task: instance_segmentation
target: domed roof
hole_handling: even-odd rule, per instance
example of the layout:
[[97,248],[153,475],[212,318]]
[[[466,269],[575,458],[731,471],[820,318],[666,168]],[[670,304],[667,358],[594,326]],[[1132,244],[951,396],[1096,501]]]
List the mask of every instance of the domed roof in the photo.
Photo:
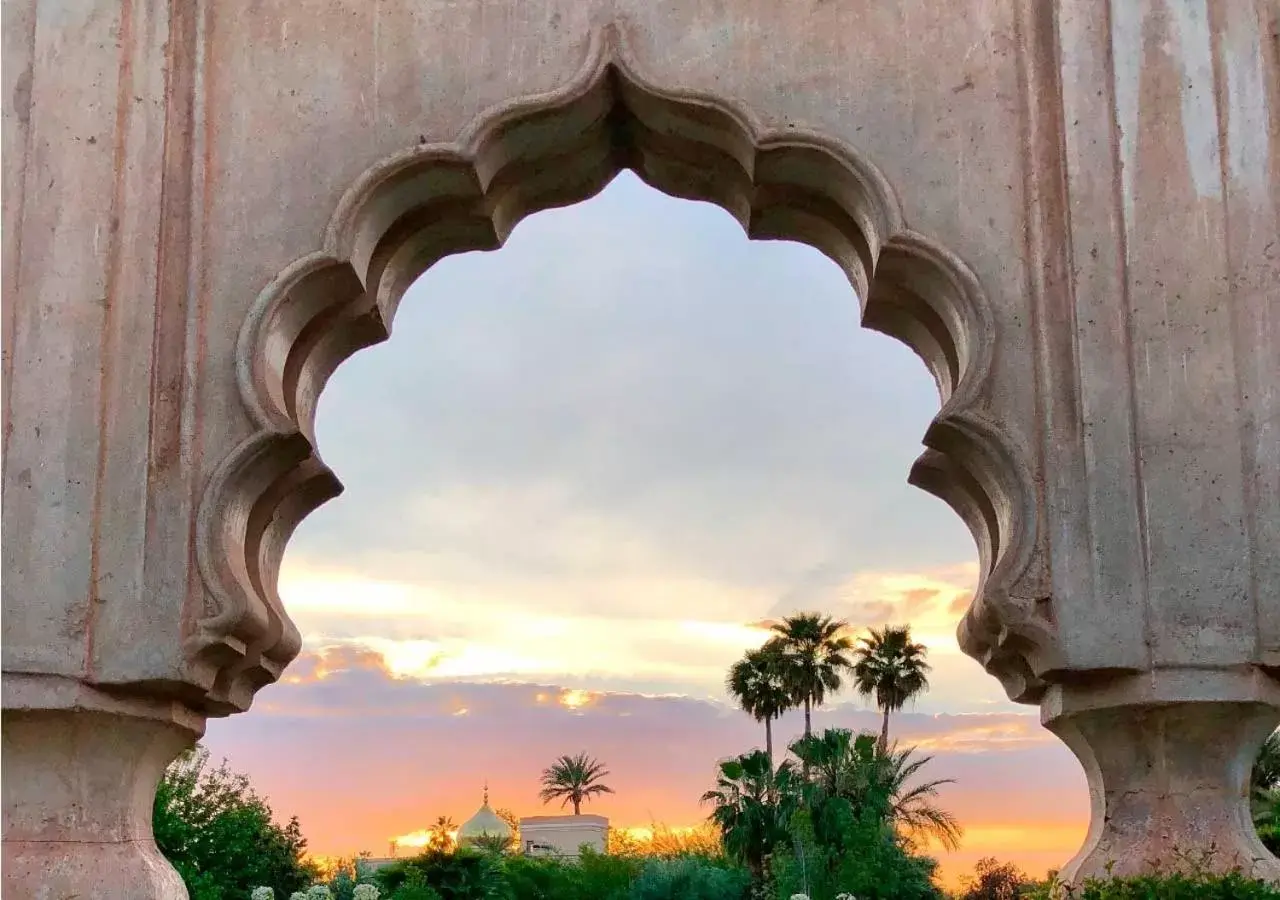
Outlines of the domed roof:
[[497,837],[508,838],[512,837],[512,830],[509,825],[498,816],[489,805],[487,785],[486,787],[481,808],[459,828],[457,838],[460,843],[468,839],[474,839],[485,835]]

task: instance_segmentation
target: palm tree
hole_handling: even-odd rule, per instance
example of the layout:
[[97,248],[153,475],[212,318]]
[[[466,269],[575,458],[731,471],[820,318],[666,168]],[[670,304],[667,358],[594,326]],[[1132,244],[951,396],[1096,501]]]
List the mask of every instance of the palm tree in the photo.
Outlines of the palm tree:
[[811,719],[812,709],[823,704],[828,694],[838,691],[842,685],[842,674],[853,666],[848,653],[854,646],[845,633],[848,626],[845,621],[816,613],[800,613],[785,618],[771,627],[775,635],[765,646],[768,652],[780,654],[787,684],[793,703],[803,704],[805,720],[804,735],[812,735]]
[[580,814],[581,804],[592,796],[614,792],[611,788],[602,783],[602,779],[610,774],[603,764],[589,757],[584,752],[574,756],[562,755],[554,764],[543,771],[541,779],[542,789],[539,796],[545,804],[556,798],[563,798],[562,806],[572,803],[575,816]]
[[516,845],[515,839],[510,835],[491,834],[486,832],[476,837],[469,839],[471,846],[483,852],[500,855],[510,852]]
[[757,884],[763,879],[767,858],[775,847],[786,838],[790,810],[786,803],[776,802],[775,797],[791,798],[795,792],[786,788],[792,780],[791,767],[785,763],[775,772],[767,752],[757,751],[720,762],[716,789],[706,792],[700,801],[715,805],[709,819],[719,828],[725,853],[745,866]]
[[962,829],[953,815],[934,804],[938,787],[952,782],[947,779],[910,784],[933,757],[914,755],[914,749],[882,751],[874,735],[861,733],[855,737],[848,729],[826,729],[821,734],[802,738],[793,743],[790,750],[808,769],[811,789],[819,798],[838,797],[848,801],[857,814],[870,809],[882,817],[907,839],[933,838],[949,849],[957,848]]
[[933,803],[938,787],[953,782],[953,779],[940,779],[907,785],[932,759],[931,755],[913,757],[914,748],[907,748],[900,751],[892,748],[881,757],[883,765],[882,783],[889,791],[892,802],[892,817],[895,824],[904,832],[908,839],[923,837],[935,839],[949,850],[957,850],[962,829],[957,819],[950,813]]
[[879,746],[882,753],[888,749],[889,721],[891,712],[902,708],[909,701],[928,688],[927,673],[931,670],[925,658],[927,651],[923,645],[911,641],[909,626],[896,627],[887,626],[881,630],[871,629],[868,637],[861,638],[856,653],[857,661],[853,668],[857,690],[863,697],[872,697],[883,714],[883,720]]
[[440,852],[449,852],[455,848],[455,834],[458,827],[449,816],[441,815],[432,826],[428,845],[428,849]]
[[740,660],[732,665],[726,679],[726,690],[738,703],[741,708],[755,719],[764,723],[766,736],[766,752],[771,763],[774,757],[773,750],[772,722],[793,705],[793,698],[787,687],[785,663],[783,656],[776,647],[767,646],[749,652]]

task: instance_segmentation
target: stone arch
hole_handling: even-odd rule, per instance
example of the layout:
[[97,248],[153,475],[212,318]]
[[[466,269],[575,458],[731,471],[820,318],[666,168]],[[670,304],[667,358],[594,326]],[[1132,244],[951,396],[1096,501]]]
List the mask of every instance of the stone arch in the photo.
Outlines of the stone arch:
[[330,373],[354,352],[389,337],[397,305],[407,287],[437,260],[454,253],[499,247],[521,218],[590,198],[625,167],[669,196],[713,202],[733,215],[753,239],[790,239],[811,245],[840,265],[863,305],[863,324],[907,343],[934,376],[942,402],[908,480],[946,501],[968,524],[979,550],[982,581],[960,631],[961,645],[1002,681],[1012,698],[1032,702],[1044,691],[1027,660],[1052,653],[1048,621],[1034,603],[1011,600],[1009,587],[1026,574],[1036,544],[1036,491],[1024,451],[981,402],[1000,337],[980,281],[959,257],[906,225],[895,191],[874,165],[845,143],[795,128],[766,130],[747,112],[713,96],[661,89],[640,75],[619,31],[610,27],[594,33],[586,61],[572,80],[554,92],[515,100],[484,113],[453,143],[416,145],[371,167],[347,191],[329,222],[321,248],[286,267],[260,292],[239,334],[236,363],[239,391],[257,430],[221,463],[205,490],[197,522],[197,555],[208,601],[184,646],[199,681],[211,685],[202,705],[213,715],[246,709],[256,689],[276,679],[302,645],[275,589],[285,545],[300,520],[343,488],[319,455],[313,428],[317,399]]
[[[924,0],[874,4],[569,0],[348,4],[86,2],[53,17],[35,0],[15,0],[2,37],[14,88],[4,110],[4,311],[4,590],[5,886],[16,891],[177,898],[183,890],[152,844],[145,802],[166,761],[198,735],[207,717],[242,710],[297,652],[299,638],[275,595],[275,570],[292,526],[340,487],[315,450],[309,419],[326,376],[347,353],[387,335],[401,285],[440,254],[498,244],[521,214],[584,197],[624,165],[667,192],[720,202],[755,235],[798,237],[838,259],[865,303],[865,323],[909,341],[932,367],[944,402],[911,479],[944,498],[971,524],[982,558],[982,583],[960,629],[961,643],[1079,755],[1093,793],[1092,834],[1063,876],[1139,872],[1214,847],[1211,869],[1243,868],[1280,883],[1280,867],[1251,829],[1245,778],[1261,737],[1280,717],[1280,566],[1280,459],[1269,423],[1280,421],[1276,244],[1280,205],[1276,17],[1268,0],[1234,0],[1187,19],[1173,3],[991,0],[957,10]],[[903,196],[854,148],[789,126],[801,120],[870,148]],[[604,22],[582,66],[573,77],[563,54]],[[493,107],[529,84],[560,89]],[[421,117],[432,140],[415,147],[411,125]],[[1186,254],[1188,232],[1206,252]]]

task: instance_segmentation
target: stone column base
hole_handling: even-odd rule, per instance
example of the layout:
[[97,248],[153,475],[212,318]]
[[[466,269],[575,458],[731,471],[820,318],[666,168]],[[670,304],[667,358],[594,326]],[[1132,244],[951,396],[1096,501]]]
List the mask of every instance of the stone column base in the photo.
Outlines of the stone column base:
[[[1280,861],[1263,846],[1253,826],[1249,802],[1250,774],[1260,745],[1280,720],[1276,685],[1260,674],[1251,679],[1219,678],[1222,673],[1180,673],[1162,684],[1163,673],[1139,676],[1124,690],[1113,684],[1101,689],[1052,687],[1042,706],[1043,723],[1069,746],[1085,768],[1091,795],[1091,825],[1083,848],[1060,872],[1063,883],[1074,884],[1086,878],[1204,869],[1221,873],[1239,869],[1246,875],[1280,882]],[[1194,691],[1180,690],[1179,680],[1199,677],[1201,685]],[[1187,699],[1197,693],[1204,699]]]
[[81,709],[6,709],[3,713],[3,867],[3,896],[17,898],[95,898],[99,900],[187,900],[182,880],[157,849],[152,836],[152,812],[155,790],[167,764],[199,737],[199,725],[160,718]]

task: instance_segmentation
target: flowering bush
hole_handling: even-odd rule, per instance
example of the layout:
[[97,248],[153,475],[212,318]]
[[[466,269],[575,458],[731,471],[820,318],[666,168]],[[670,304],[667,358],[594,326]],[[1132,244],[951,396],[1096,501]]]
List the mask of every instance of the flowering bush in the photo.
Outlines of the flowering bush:
[[805,894],[801,893],[796,893],[791,895],[790,900],[810,900],[809,896]]
[[355,886],[353,893],[353,900],[379,900],[380,896],[380,891],[376,886],[368,884],[361,884]]
[[315,885],[309,888],[305,896],[307,900],[332,900],[332,894],[329,888],[324,885]]
[[263,886],[254,888],[251,893],[251,900],[274,900],[274,890],[270,887]]
[[305,892],[299,891],[295,891],[290,895],[289,900],[308,900],[309,895]]

